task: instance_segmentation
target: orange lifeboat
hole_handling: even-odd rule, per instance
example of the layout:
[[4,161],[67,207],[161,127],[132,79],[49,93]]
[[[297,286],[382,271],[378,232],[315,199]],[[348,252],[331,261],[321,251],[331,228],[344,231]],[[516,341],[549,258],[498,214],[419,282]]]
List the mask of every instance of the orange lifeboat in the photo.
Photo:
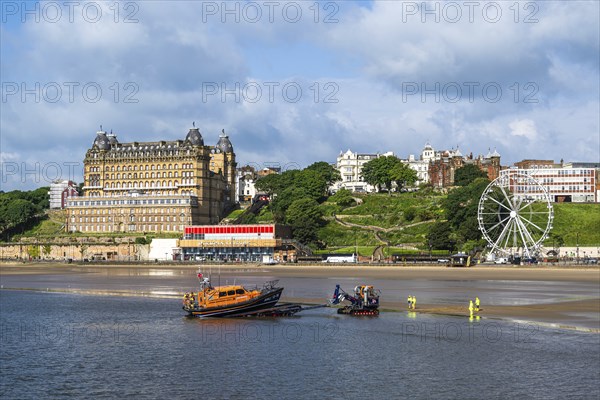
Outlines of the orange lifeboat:
[[262,289],[255,289],[249,290],[240,285],[234,285],[213,287],[208,278],[202,278],[202,274],[198,274],[199,279],[202,279],[201,284],[201,290],[197,292],[186,293],[183,300],[183,309],[187,312],[189,316],[200,317],[217,317],[238,316],[273,307],[279,300],[284,289],[276,286],[277,281],[266,282]]

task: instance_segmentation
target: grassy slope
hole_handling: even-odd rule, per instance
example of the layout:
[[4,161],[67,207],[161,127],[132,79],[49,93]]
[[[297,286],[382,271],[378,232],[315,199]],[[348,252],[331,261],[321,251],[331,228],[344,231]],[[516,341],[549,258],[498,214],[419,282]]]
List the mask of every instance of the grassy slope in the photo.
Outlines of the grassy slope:
[[[379,233],[380,238],[391,242],[392,247],[384,251],[394,252],[403,251],[403,245],[424,248],[425,238],[433,217],[444,217],[441,206],[444,196],[430,194],[408,193],[390,195],[385,194],[355,195],[363,200],[363,204],[352,207],[344,208],[328,201],[320,205],[328,221],[319,233],[319,239],[327,244],[330,250],[342,253],[353,252],[354,247],[359,246],[359,254],[370,255],[375,247],[383,244],[373,235],[373,230],[365,227],[369,225],[385,228],[411,225],[401,230],[394,230]],[[553,234],[564,237],[564,246],[600,246],[600,204],[554,203],[555,216]],[[63,235],[60,229],[65,220],[64,211],[50,212],[48,219],[44,220],[25,233],[26,236],[50,237]],[[343,221],[364,225],[364,228],[343,226],[332,220],[333,213],[343,217]],[[264,208],[256,220],[266,224],[272,221],[272,213]],[[405,215],[410,208],[415,217],[407,222]],[[155,235],[162,237],[178,237],[178,234]],[[96,236],[118,236],[124,234],[100,234]],[[548,240],[545,245],[552,246],[552,241]],[[235,210],[233,216],[241,210]]]
[[[600,246],[600,204],[560,203],[562,204],[554,204],[554,210],[555,216],[552,233],[563,237],[565,246],[577,246],[577,234],[579,234],[579,240],[578,244],[581,246]],[[551,245],[551,239],[545,243]]]
[[[370,255],[375,247],[384,243],[378,240],[369,226],[387,229],[405,227],[401,230],[392,230],[388,232],[378,232],[381,238],[389,241],[392,246],[422,244],[429,227],[435,217],[441,217],[443,213],[441,206],[443,196],[429,193],[404,193],[391,195],[383,194],[355,195],[362,200],[362,204],[353,207],[343,208],[331,202],[325,202],[320,206],[326,216],[330,216],[334,213],[345,222],[364,226],[364,228],[356,227],[346,227],[330,219],[326,225],[319,231],[319,239],[328,244],[329,248],[341,247],[346,249],[336,251],[346,252],[358,244],[360,254],[370,251]],[[408,251],[405,249],[392,247],[390,251],[395,252]],[[412,214],[412,218],[407,218],[407,214]]]
[[[398,195],[390,196],[383,194],[358,195],[365,202],[361,205],[345,209],[328,202],[321,206],[327,216],[334,212],[339,216],[343,216],[343,221],[365,226],[365,228],[347,228],[331,220],[319,233],[319,238],[334,248],[342,247],[338,252],[347,252],[356,245],[363,246],[362,250],[372,249],[381,244],[366,226],[370,225],[385,228],[412,225],[400,230],[394,230],[379,233],[380,238],[391,242],[392,247],[390,251],[395,252],[402,251],[402,244],[411,244],[421,248],[425,248],[425,237],[429,228],[434,221],[428,218],[423,224],[413,225],[423,219],[418,212],[425,211],[424,217],[443,217],[443,211],[440,205],[445,196],[433,195],[419,196],[415,193],[406,193]],[[554,204],[555,216],[552,233],[563,237],[565,246],[600,246],[600,204],[561,203]],[[413,208],[417,215],[412,221],[405,221],[404,214],[409,208]],[[546,246],[552,246],[551,240],[547,240]]]
[[245,210],[243,209],[235,209],[237,210],[234,210],[228,215],[224,218],[231,220],[234,220],[240,216]]

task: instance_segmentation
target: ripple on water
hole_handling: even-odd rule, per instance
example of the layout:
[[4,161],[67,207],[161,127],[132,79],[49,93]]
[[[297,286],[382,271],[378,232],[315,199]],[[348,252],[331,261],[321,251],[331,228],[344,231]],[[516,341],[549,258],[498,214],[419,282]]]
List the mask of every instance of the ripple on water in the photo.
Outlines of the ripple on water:
[[383,313],[379,318],[353,318],[335,314],[333,310],[321,309],[304,312],[301,317],[277,319],[205,320],[189,319],[182,316],[178,300],[89,296],[1,291],[2,331],[0,392],[4,398],[73,397],[115,398],[125,396],[147,398],[184,398],[202,396],[210,398],[258,397],[263,398],[397,398],[401,397],[462,398],[499,397],[506,398],[529,397],[546,398],[567,396],[597,398],[600,394],[597,382],[600,354],[598,335],[570,332],[502,321],[481,321],[473,323],[461,318],[419,315],[412,318],[405,313]]

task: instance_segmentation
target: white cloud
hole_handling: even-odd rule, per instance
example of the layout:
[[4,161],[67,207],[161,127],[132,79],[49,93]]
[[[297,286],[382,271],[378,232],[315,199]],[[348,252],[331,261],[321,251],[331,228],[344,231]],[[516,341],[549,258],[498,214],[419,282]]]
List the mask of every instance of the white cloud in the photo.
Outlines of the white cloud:
[[[502,3],[503,17],[497,24],[484,21],[480,10],[473,23],[421,22],[419,14],[403,22],[402,2],[374,2],[368,9],[361,3],[342,2],[334,24],[313,23],[309,3],[302,3],[305,19],[293,25],[279,18],[273,23],[221,24],[219,15],[203,23],[200,2],[139,2],[138,24],[113,24],[109,18],[100,23],[30,24],[14,27],[3,25],[2,81],[25,82],[30,88],[33,82],[98,82],[103,88],[103,98],[95,103],[83,100],[79,91],[75,100],[53,103],[14,96],[2,104],[1,123],[2,162],[81,162],[100,124],[115,131],[121,141],[183,139],[192,121],[199,127],[207,144],[215,144],[223,127],[230,136],[240,162],[295,164],[302,166],[318,160],[333,161],[341,149],[371,152],[392,150],[399,156],[418,154],[427,140],[437,149],[460,146],[461,152],[486,153],[488,148],[498,147],[504,165],[525,158],[548,158],[586,161],[599,159],[598,90],[598,2],[539,3],[538,24],[515,23],[509,3]],[[240,83],[268,81],[269,71],[279,83],[298,82],[304,90],[301,102],[287,102],[278,91],[273,102],[266,101],[266,92],[258,103],[215,96],[203,100],[203,83]],[[472,102],[465,91],[457,103],[443,96],[402,96],[402,82],[442,83],[480,82],[479,88]],[[498,81],[503,93],[498,103],[482,98],[481,84]],[[324,103],[323,83],[337,83],[336,103]],[[126,81],[137,84],[136,103],[124,103]],[[535,103],[524,103],[526,82],[536,83]],[[315,103],[311,86],[317,80],[321,85],[320,98]],[[14,181],[13,188],[37,186],[35,181]],[[120,92],[115,102],[113,85],[117,81]],[[314,60],[314,53],[328,60]]]
[[0,152],[0,163],[4,163],[14,161],[19,159],[20,157],[21,156],[17,153],[13,152]]
[[515,120],[509,123],[510,133],[513,136],[522,136],[530,140],[534,140],[538,137],[538,133],[536,129],[535,122],[529,119],[525,119],[523,120]]

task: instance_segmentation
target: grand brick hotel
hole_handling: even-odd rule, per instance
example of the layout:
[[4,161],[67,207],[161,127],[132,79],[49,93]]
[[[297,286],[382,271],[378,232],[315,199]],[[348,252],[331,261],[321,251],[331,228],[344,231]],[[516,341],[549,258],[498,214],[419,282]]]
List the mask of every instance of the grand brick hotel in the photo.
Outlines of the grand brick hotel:
[[185,226],[218,223],[226,211],[236,201],[236,184],[235,180],[236,162],[233,147],[227,135],[223,132],[215,146],[205,145],[200,130],[193,125],[184,140],[120,143],[112,132],[98,131],[91,148],[86,152],[84,163],[84,177],[83,196],[68,199],[66,229],[73,232],[183,232]]

